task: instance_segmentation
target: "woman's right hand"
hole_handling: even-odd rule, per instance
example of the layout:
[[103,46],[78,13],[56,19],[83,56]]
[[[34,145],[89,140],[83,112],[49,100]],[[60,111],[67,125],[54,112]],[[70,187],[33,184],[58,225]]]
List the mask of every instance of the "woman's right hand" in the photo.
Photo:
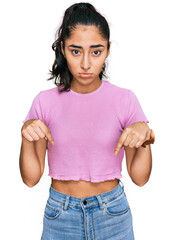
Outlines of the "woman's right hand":
[[47,140],[53,145],[54,145],[54,141],[52,135],[51,136],[51,131],[49,129],[42,120],[38,119],[31,119],[27,121],[23,124],[21,131],[22,135],[22,136],[28,140],[29,141],[37,141],[42,138],[46,138],[44,139]]

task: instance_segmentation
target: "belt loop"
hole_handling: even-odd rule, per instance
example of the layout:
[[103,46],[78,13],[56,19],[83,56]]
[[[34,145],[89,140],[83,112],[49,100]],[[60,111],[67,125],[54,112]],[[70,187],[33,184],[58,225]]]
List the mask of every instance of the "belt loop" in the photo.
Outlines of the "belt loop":
[[103,204],[100,196],[98,195],[96,195],[97,198],[99,203],[100,209],[101,211],[104,207],[104,204]]
[[70,197],[71,196],[67,195],[66,198],[64,209],[66,211],[69,203],[69,199]]
[[119,183],[121,186],[124,191],[124,186],[123,182],[119,179]]

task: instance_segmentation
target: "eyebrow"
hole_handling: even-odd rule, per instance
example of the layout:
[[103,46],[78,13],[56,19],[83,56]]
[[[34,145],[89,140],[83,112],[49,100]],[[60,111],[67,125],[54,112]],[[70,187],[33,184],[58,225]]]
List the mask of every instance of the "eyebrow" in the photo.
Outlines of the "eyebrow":
[[[99,44],[97,45],[91,45],[90,48],[105,47],[103,45]],[[68,47],[72,47],[82,49],[82,48],[83,47],[79,46],[72,44],[73,45],[69,45]]]

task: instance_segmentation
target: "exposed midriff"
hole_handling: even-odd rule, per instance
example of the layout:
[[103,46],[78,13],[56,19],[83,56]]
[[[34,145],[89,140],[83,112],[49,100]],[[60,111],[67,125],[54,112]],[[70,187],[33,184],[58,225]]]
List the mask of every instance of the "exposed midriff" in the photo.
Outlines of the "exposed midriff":
[[92,182],[81,180],[77,181],[71,180],[57,180],[52,178],[52,183],[51,185],[53,189],[62,193],[79,198],[82,198],[92,196],[106,192],[110,191],[118,185],[119,181],[117,178],[110,180],[99,182]]

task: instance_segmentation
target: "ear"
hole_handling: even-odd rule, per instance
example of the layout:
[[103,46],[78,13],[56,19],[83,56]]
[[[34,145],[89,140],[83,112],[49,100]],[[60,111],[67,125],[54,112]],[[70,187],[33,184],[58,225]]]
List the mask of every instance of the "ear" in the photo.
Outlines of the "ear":
[[65,57],[63,46],[63,42],[61,40],[61,50],[64,57]]
[[111,45],[111,41],[109,41],[109,51],[108,49],[107,58],[109,56],[110,52]]

